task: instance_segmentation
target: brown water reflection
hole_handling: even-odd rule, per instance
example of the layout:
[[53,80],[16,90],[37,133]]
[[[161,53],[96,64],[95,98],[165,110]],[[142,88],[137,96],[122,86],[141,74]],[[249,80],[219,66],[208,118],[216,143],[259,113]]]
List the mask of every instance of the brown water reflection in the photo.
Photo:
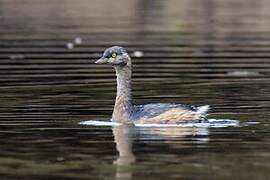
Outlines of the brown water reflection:
[[[266,0],[180,0],[120,0],[116,1],[102,0],[81,0],[77,1],[67,0],[56,1],[12,0],[0,0],[0,147],[0,174],[2,179],[111,179],[115,178],[134,179],[269,179],[269,149],[270,87],[269,83],[270,73],[270,41],[269,37],[270,23],[270,2]],[[242,122],[255,121],[259,123],[242,127],[210,128],[202,132],[197,129],[163,129],[81,126],[79,122],[87,120],[109,120],[115,97],[115,83],[113,70],[108,66],[98,66],[93,63],[107,47],[113,45],[125,46],[131,54],[134,62],[133,93],[137,104],[160,102],[168,103],[209,104],[213,107],[210,118],[222,118],[237,119]],[[135,56],[134,51],[141,51],[142,57]]]
[[113,133],[116,145],[116,148],[119,153],[119,156],[115,162],[114,162],[117,166],[116,175],[116,179],[132,179],[132,173],[129,171],[123,169],[129,166],[136,161],[136,157],[134,155],[132,151],[132,140],[130,137],[130,133],[131,129],[129,127],[119,126],[113,128]]
[[136,157],[133,152],[132,148],[133,140],[139,139],[143,141],[151,139],[154,140],[165,140],[171,138],[181,139],[190,136],[199,141],[207,141],[208,132],[206,128],[189,128],[181,127],[183,128],[171,127],[155,127],[137,128],[125,125],[120,125],[122,126],[117,126],[113,127],[113,132],[114,140],[116,144],[116,148],[119,154],[117,160],[113,163],[117,165],[116,172],[116,179],[132,179],[132,166],[136,161]]

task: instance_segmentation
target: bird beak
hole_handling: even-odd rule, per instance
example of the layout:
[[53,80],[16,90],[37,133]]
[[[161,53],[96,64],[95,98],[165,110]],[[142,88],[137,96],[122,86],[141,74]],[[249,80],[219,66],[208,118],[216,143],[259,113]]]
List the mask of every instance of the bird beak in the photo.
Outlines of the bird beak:
[[106,58],[101,57],[101,58],[94,62],[97,64],[106,64],[108,59]]

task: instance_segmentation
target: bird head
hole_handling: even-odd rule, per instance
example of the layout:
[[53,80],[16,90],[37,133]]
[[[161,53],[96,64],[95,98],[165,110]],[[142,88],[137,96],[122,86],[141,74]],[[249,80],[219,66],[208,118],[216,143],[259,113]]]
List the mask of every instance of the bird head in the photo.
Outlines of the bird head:
[[96,61],[95,63],[98,64],[110,64],[114,66],[125,67],[127,65],[131,64],[130,60],[131,61],[129,56],[127,52],[123,47],[117,46],[112,46],[114,47],[107,48],[104,52],[101,58]]

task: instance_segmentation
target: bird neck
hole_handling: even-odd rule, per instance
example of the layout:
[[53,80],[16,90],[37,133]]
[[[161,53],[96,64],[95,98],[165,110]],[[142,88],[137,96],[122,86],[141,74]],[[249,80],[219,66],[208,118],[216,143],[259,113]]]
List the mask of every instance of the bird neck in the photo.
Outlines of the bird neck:
[[114,109],[113,112],[112,120],[116,122],[126,123],[130,123],[130,117],[133,109],[132,102],[131,87],[131,83],[132,69],[131,64],[129,64],[123,67],[116,66],[115,68],[117,79],[117,92]]

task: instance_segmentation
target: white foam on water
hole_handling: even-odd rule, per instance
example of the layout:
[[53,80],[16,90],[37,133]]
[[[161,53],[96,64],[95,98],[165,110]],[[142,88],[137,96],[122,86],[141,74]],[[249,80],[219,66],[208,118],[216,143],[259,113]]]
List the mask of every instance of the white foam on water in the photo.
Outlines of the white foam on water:
[[[238,120],[222,119],[208,119],[208,122],[192,123],[173,124],[135,124],[136,127],[187,127],[206,128],[214,128],[233,127],[239,127],[240,125],[239,121]],[[109,121],[105,121],[87,120],[89,121],[85,121],[78,123],[82,125],[102,126],[110,126],[114,127],[115,126],[119,126],[123,124],[115,122]]]
[[93,120],[89,120],[87,121],[83,121],[78,124],[85,125],[100,126],[118,126],[122,124],[120,123],[119,123],[108,121],[99,121]]
[[247,125],[255,125],[260,124],[260,122],[252,121],[246,122]]

